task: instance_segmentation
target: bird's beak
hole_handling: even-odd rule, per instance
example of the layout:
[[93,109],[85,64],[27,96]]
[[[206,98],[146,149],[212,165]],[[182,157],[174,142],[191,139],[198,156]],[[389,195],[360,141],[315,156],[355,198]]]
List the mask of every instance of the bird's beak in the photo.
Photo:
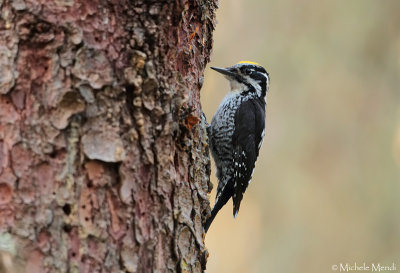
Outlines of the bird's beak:
[[232,72],[228,69],[226,68],[222,68],[212,67],[210,68],[222,74],[227,76],[234,77],[236,74]]

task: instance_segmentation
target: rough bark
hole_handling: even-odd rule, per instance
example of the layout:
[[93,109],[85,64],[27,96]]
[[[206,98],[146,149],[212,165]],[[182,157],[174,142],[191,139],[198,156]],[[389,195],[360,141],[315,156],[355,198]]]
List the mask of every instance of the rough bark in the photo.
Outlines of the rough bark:
[[[202,272],[205,266],[207,254],[204,244],[202,225],[210,210],[207,194],[210,190],[207,139],[199,98],[204,68],[209,59],[215,22],[216,0],[188,1],[67,0],[61,1],[27,0],[0,1],[0,246],[0,263],[4,270],[33,273],[40,272]],[[3,260],[11,258],[12,267]]]

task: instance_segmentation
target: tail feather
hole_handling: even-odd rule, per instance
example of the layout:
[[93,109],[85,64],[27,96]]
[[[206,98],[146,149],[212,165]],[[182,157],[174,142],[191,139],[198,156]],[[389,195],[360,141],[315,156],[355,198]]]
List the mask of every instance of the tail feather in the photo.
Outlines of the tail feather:
[[231,197],[232,196],[231,192],[227,190],[228,191],[224,191],[218,199],[211,212],[211,215],[207,220],[204,227],[205,231],[206,234],[208,230],[215,217],[219,211],[227,202]]
[[243,192],[237,191],[236,190],[236,194],[235,192],[232,198],[233,200],[233,213],[235,219],[239,211],[240,206],[243,196]]
[[217,213],[213,211],[215,210],[213,209],[211,213],[211,215],[207,220],[204,227],[205,232],[206,234],[208,230],[215,217]]

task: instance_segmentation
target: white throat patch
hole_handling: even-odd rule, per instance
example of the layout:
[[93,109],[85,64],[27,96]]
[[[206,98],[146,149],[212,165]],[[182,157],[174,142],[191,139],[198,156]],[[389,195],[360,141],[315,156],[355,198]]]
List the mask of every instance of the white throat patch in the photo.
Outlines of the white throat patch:
[[240,93],[248,89],[246,85],[235,80],[230,78],[228,78],[230,85],[230,91],[233,93]]

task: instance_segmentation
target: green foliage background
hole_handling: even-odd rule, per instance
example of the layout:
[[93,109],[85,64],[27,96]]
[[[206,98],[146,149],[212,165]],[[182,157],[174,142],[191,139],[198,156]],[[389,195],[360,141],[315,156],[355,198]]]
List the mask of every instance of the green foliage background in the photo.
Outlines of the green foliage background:
[[[233,219],[231,202],[219,213],[205,240],[210,253],[207,272],[272,272],[276,273],[331,272],[332,265],[342,263],[378,263],[390,265],[394,262],[400,271],[400,18],[400,1],[394,0],[339,0],[333,1],[303,0],[221,0],[217,16],[218,22],[214,37],[214,48],[211,66],[229,66],[241,60],[255,61],[265,66],[272,76],[267,109],[267,132],[252,182],[245,195],[238,217]],[[220,75],[207,68],[201,96],[203,107],[209,121],[228,89],[228,82]],[[212,178],[215,186],[217,182],[213,171]],[[216,197],[213,190],[212,200]]]

